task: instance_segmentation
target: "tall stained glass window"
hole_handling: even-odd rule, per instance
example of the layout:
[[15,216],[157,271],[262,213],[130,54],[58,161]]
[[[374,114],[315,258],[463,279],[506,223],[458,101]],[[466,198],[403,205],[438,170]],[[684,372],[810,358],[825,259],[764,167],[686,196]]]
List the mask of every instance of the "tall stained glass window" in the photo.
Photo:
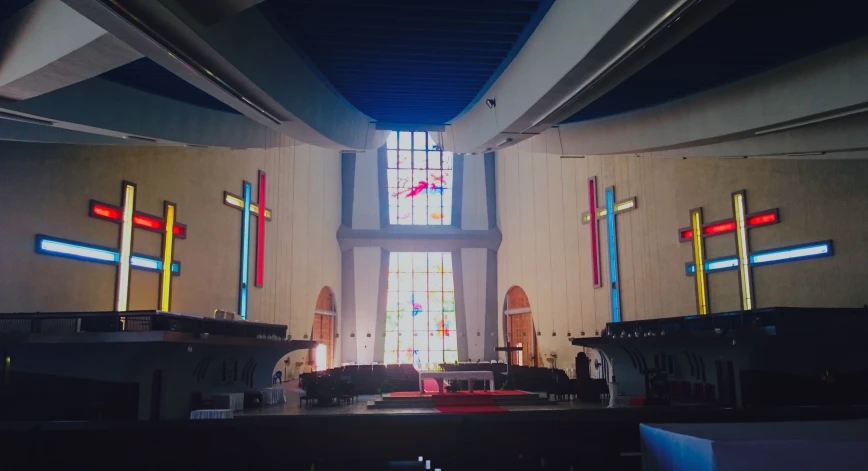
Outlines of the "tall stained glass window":
[[428,132],[410,132],[402,131],[391,133],[387,140],[387,180],[389,199],[389,216],[391,224],[402,225],[452,225],[452,202],[453,156],[451,152],[444,152],[441,146],[434,142]]
[[413,364],[420,368],[426,368],[445,362],[454,362],[458,360],[453,270],[451,253],[434,252],[390,253],[389,263],[384,358],[385,363]]

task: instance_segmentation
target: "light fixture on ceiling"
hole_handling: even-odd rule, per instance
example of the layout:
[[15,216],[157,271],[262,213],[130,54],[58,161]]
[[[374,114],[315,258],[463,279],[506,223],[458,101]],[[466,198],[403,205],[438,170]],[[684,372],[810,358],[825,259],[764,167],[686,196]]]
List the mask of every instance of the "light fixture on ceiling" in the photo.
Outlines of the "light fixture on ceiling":
[[490,99],[486,99],[485,102],[489,109],[492,109],[496,107],[496,100],[493,98],[488,98]]
[[513,138],[507,138],[496,145],[498,146],[496,147],[501,148],[512,142],[513,142]]

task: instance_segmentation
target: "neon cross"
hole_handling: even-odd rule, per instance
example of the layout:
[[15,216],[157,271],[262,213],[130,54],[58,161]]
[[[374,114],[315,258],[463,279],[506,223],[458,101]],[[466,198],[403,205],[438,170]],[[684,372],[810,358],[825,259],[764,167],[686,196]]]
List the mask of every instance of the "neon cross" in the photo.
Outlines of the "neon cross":
[[242,211],[241,264],[239,290],[239,316],[243,319],[247,319],[247,306],[249,271],[249,257],[250,221],[251,215],[257,216],[256,274],[255,279],[255,286],[262,287],[264,280],[265,221],[271,220],[271,210],[266,207],[266,172],[258,171],[258,198],[257,203],[251,202],[251,184],[243,180],[243,196],[240,197],[224,191],[224,204]]
[[[615,215],[637,208],[636,196],[615,203],[614,186],[607,187],[605,191],[606,198],[605,207],[597,209],[596,186],[596,177],[590,177],[588,181],[589,211],[582,213],[581,219],[583,224],[589,224],[591,231],[591,253],[594,287],[598,288],[602,286],[601,273],[599,258],[599,228],[596,220],[606,218],[607,226],[608,248],[611,287],[610,291],[612,316],[613,322],[620,322],[621,318],[620,305],[620,296],[616,226]],[[596,215],[592,219],[591,214]]]
[[[828,256],[833,254],[832,241],[828,240],[750,253],[748,230],[755,228],[780,223],[779,213],[777,208],[747,215],[746,198],[746,190],[732,193],[733,212],[734,218],[708,223],[703,223],[701,207],[690,210],[691,227],[679,229],[679,239],[683,242],[693,242],[693,262],[686,263],[686,275],[695,277],[695,284],[698,314],[704,315],[709,313],[710,298],[708,292],[707,275],[714,272],[737,269],[739,274],[739,284],[742,310],[749,310],[754,308],[754,288],[752,278],[751,267],[756,266]],[[737,255],[707,260],[705,259],[704,239],[710,237],[734,232],[736,241]]]
[[[161,274],[160,281],[159,310],[170,311],[171,307],[172,260],[174,251],[175,239],[186,239],[187,233],[187,226],[176,221],[177,206],[174,202],[164,201],[163,218],[138,211],[133,212],[132,223],[134,227],[158,233],[162,235],[162,256],[159,270]],[[90,206],[90,216],[124,224],[123,209],[91,199]]]
[[[166,219],[135,211],[136,184],[124,181],[122,185],[121,207],[90,200],[89,216],[120,223],[119,250],[100,246],[38,234],[36,238],[36,253],[57,256],[92,262],[110,264],[118,266],[115,291],[114,309],[119,312],[127,312],[129,301],[129,281],[131,268],[163,273],[160,293],[161,309],[169,311],[171,276],[180,274],[180,263],[172,259],[173,238],[186,238],[187,226],[174,222],[175,204],[166,202],[167,216],[171,207],[171,224],[167,226]],[[132,253],[133,239],[133,228],[142,228],[172,235],[168,237],[164,235],[162,259]],[[164,228],[171,227],[171,232]]]

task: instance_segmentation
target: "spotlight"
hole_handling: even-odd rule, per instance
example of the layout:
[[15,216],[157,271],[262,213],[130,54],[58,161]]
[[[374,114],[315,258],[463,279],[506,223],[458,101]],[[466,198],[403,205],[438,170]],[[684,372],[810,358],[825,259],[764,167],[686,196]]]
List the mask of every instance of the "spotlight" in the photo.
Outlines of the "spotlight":
[[488,107],[488,108],[492,109],[496,107],[496,100],[492,98],[488,99],[486,99],[485,102]]

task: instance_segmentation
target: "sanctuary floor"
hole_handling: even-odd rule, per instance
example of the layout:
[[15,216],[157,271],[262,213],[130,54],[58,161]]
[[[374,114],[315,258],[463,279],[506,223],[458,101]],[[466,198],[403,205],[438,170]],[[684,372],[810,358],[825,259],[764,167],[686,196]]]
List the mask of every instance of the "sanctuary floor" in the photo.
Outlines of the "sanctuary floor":
[[[299,406],[299,398],[304,394],[303,390],[297,388],[296,382],[285,383],[287,403],[240,411],[235,413],[235,417],[274,416],[312,416],[323,415],[327,416],[342,415],[385,415],[422,414],[441,414],[436,408],[370,409],[367,408],[368,402],[377,399],[379,395],[360,395],[358,401],[347,405],[315,406]],[[605,409],[603,405],[583,403],[576,401],[564,401],[560,402],[553,402],[549,405],[519,406],[503,406],[508,411],[541,411],[587,409]]]

